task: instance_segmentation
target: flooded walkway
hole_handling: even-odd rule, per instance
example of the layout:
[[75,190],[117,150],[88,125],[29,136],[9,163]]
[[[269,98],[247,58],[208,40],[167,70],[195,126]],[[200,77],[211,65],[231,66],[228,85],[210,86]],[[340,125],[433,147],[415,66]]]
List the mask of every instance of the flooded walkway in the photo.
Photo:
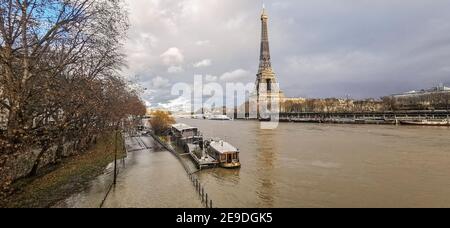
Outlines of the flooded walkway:
[[188,178],[180,162],[169,152],[164,149],[150,137],[139,137],[125,140],[129,153],[127,158],[118,162],[119,166],[119,175],[117,181],[117,185],[109,191],[112,181],[112,166],[108,167],[104,175],[100,176],[92,182],[87,190],[79,194],[73,196],[56,205],[56,207],[73,207],[77,208],[94,207],[98,207],[127,208],[144,208],[148,207],[157,208],[200,208],[202,205],[196,192]]

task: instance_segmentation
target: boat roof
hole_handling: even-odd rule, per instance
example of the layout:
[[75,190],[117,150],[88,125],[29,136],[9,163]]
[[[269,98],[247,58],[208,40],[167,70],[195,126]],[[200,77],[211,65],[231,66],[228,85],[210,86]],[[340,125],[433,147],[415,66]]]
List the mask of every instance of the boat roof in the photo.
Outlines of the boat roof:
[[192,130],[196,130],[199,128],[189,126],[189,125],[181,123],[177,124],[173,124],[172,127],[179,131]]
[[239,152],[239,150],[227,142],[223,141],[212,141],[210,144],[210,146],[216,150],[217,152],[222,153]]

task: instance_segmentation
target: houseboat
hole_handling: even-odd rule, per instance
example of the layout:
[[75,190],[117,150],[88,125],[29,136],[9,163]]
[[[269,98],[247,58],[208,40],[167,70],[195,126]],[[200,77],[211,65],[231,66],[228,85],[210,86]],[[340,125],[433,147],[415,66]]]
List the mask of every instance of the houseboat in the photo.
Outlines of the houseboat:
[[187,153],[189,148],[188,144],[190,144],[199,145],[203,150],[203,137],[199,131],[198,128],[189,126],[190,125],[182,124],[173,124],[171,130],[171,141],[174,142],[178,146],[182,148],[183,148]]
[[198,129],[185,124],[174,124],[171,128],[171,141],[175,143],[177,147],[181,148],[186,153],[190,154],[190,155],[200,169],[204,167],[215,167],[220,166],[224,168],[237,168],[241,166],[239,159],[239,150],[230,144],[221,140],[204,140],[202,135]]
[[239,158],[239,150],[227,142],[226,142],[222,140],[211,140],[205,142],[206,153],[218,161],[220,166],[224,168],[238,168],[241,166]]

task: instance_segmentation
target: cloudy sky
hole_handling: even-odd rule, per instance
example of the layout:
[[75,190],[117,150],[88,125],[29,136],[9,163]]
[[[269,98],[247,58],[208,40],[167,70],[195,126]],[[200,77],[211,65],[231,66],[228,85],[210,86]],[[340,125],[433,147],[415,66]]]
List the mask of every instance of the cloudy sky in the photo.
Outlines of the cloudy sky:
[[[344,97],[348,95],[354,98],[378,97],[389,94],[431,87],[441,83],[450,84],[450,0],[266,0],[265,4],[270,17],[269,32],[273,67],[278,77],[280,85],[288,97]],[[260,16],[263,0],[126,0],[130,16],[131,27],[125,49],[129,67],[123,73],[147,89],[144,98],[152,107],[182,102],[170,94],[172,85],[178,82],[193,83],[194,75],[203,75],[205,81],[222,83],[229,82],[253,82],[258,68],[260,33]]]

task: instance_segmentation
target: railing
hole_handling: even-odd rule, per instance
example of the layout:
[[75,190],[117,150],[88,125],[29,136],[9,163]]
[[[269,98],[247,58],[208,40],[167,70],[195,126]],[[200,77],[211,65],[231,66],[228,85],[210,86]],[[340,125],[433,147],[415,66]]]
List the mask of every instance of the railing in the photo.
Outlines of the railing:
[[192,174],[188,174],[190,179],[192,182],[198,194],[201,199],[202,205],[203,203],[206,208],[213,208],[213,204],[212,200],[208,198],[208,194],[205,192],[204,188],[201,184],[199,180]]
[[195,175],[196,172],[191,171],[189,167],[175,150],[169,146],[164,142],[156,135],[152,132],[149,134],[162,146],[167,150],[173,154],[180,162],[185,170],[190,180],[193,184],[197,193],[198,193],[202,203],[206,208],[213,208],[213,203],[212,199],[208,197],[208,195],[205,190],[204,186],[203,186]]

